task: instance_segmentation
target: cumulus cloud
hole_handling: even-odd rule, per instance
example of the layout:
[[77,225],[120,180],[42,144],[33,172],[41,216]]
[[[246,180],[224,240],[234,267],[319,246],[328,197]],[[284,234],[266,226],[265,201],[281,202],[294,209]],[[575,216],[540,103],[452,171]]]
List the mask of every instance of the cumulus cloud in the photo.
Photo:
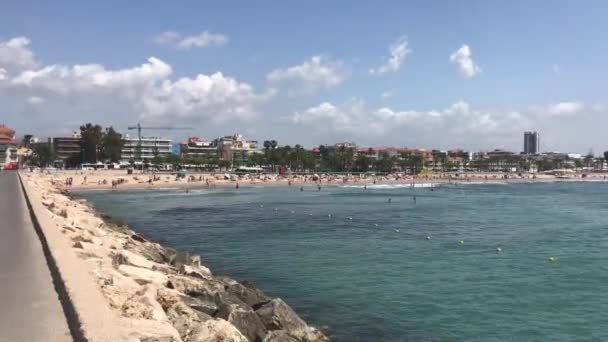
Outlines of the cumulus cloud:
[[226,35],[219,33],[213,33],[205,31],[195,35],[183,36],[180,33],[172,31],[166,31],[156,36],[154,40],[159,44],[176,46],[176,47],[184,49],[190,49],[196,47],[201,47],[220,46],[225,44],[229,41]]
[[449,59],[451,63],[457,66],[458,70],[463,77],[467,78],[471,78],[475,76],[481,72],[481,68],[474,63],[472,56],[471,50],[469,46],[464,43],[460,48],[450,55]]
[[89,64],[69,66],[63,65],[50,65],[37,70],[28,70],[24,71],[11,80],[12,85],[34,91],[40,91],[62,95],[67,95],[81,93],[89,93],[105,91],[130,91],[138,87],[153,85],[155,81],[164,79],[170,75],[172,71],[171,66],[159,59],[150,56],[148,62],[136,67],[116,70],[107,70],[104,66],[97,64]]
[[553,65],[552,63],[552,70],[555,75],[559,76],[561,73],[561,68],[559,64],[554,63]]
[[346,79],[347,75],[342,62],[338,60],[334,60],[328,57],[320,55],[316,55],[305,61],[301,64],[285,68],[279,68],[272,71],[267,75],[267,80],[271,82],[279,82],[284,81],[297,83],[305,88],[305,90],[314,90],[320,88],[328,88],[336,86],[340,84]]
[[35,65],[34,56],[33,52],[29,49],[30,41],[27,37],[17,37],[4,41],[0,41],[0,66],[4,66],[9,67],[9,66],[20,67],[29,67]]
[[146,62],[138,66],[111,70],[100,64],[89,64],[65,65],[57,64],[28,69],[9,76],[4,70],[0,70],[1,85],[15,94],[23,97],[30,105],[39,104],[48,100],[70,103],[83,99],[98,98],[107,103],[118,99],[129,106],[131,113],[157,121],[170,121],[176,118],[205,119],[212,123],[220,123],[233,119],[242,121],[255,118],[257,105],[273,96],[276,91],[272,89],[259,95],[250,85],[218,72],[210,75],[199,74],[192,78],[184,77],[174,81],[170,79],[173,67],[158,58],[150,57]]
[[45,102],[44,98],[37,96],[30,96],[27,100],[28,103],[32,105],[35,105],[40,104]]
[[256,113],[254,108],[256,104],[266,100],[274,94],[272,90],[265,94],[257,94],[249,84],[240,82],[232,78],[224,76],[220,71],[209,76],[200,74],[195,78],[182,78],[174,82],[167,80],[163,81],[158,87],[154,87],[142,95],[140,106],[144,118],[156,118],[171,115],[181,118],[187,118],[204,116],[215,123],[221,123],[233,119],[248,120],[253,118]]
[[381,98],[383,99],[386,99],[391,98],[394,94],[394,92],[390,90],[386,91],[385,91],[381,94]]
[[537,114],[541,116],[569,116],[581,113],[585,109],[585,105],[581,102],[573,101],[567,101],[563,102],[559,102],[554,104],[550,104],[545,106],[540,106],[532,107],[531,110]]
[[390,72],[397,72],[400,68],[407,55],[413,51],[409,48],[407,38],[403,36],[399,38],[389,46],[390,56],[386,62],[386,63],[377,68],[370,69],[370,74],[381,75]]
[[525,116],[515,110],[509,112],[474,109],[466,102],[458,101],[444,109],[419,111],[410,109],[406,110],[396,110],[388,107],[384,107],[373,110],[367,109],[364,103],[360,101],[351,102],[344,105],[335,105],[329,102],[324,102],[317,106],[311,107],[301,112],[294,113],[291,119],[294,124],[315,127],[320,129],[325,126],[329,126],[334,131],[339,131],[348,133],[355,137],[374,135],[383,135],[393,130],[408,127],[418,130],[432,131],[437,130],[448,131],[453,134],[463,136],[467,135],[487,136],[499,133],[501,134],[518,132],[530,122]]

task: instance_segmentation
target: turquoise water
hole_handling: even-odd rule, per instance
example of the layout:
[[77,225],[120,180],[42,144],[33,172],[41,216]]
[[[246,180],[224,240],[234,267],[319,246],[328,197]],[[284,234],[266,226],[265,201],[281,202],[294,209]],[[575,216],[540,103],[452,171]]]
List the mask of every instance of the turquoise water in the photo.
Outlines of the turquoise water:
[[337,341],[608,341],[608,183],[553,183],[547,184],[474,185],[435,189],[373,189],[326,187],[319,192],[311,187],[302,192],[297,188],[285,187],[197,190],[186,193],[182,190],[123,192],[90,192],[80,194],[112,216],[127,220],[133,229],[173,247],[198,252],[216,274],[226,274],[240,280],[252,280],[270,295],[282,297],[308,322],[325,330]]

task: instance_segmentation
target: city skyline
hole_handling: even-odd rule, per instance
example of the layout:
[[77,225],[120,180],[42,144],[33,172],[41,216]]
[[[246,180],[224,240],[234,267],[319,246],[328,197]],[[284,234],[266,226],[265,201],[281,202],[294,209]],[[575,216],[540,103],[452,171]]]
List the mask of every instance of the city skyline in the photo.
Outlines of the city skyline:
[[[154,11],[112,1],[100,5],[63,2],[64,6],[31,6],[9,1],[0,17],[0,58],[0,119],[20,132],[51,136],[65,135],[84,122],[95,122],[122,131],[136,123],[189,126],[191,131],[162,134],[179,141],[187,135],[209,138],[238,131],[255,140],[275,139],[284,144],[312,146],[340,141],[354,141],[361,145],[384,145],[473,150],[502,149],[521,151],[521,131],[540,131],[545,150],[583,153],[608,150],[603,133],[608,117],[603,98],[604,84],[608,71],[602,66],[608,52],[596,44],[605,30],[608,5],[598,1],[577,8],[562,0],[549,6],[541,2],[514,2],[497,7],[481,2],[436,5],[417,3],[386,2],[380,7],[342,2],[297,8],[292,4],[186,4],[177,7],[159,3]],[[139,21],[130,20],[135,10]],[[511,24],[517,16],[518,26]]]

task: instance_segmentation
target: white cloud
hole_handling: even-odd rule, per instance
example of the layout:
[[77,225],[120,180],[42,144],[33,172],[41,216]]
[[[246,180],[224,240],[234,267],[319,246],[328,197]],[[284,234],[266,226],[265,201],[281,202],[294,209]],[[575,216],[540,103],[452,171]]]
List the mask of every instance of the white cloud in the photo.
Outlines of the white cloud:
[[254,106],[274,95],[272,90],[266,94],[257,94],[249,84],[240,82],[232,78],[224,76],[220,71],[209,76],[200,74],[194,78],[182,78],[174,82],[168,80],[144,93],[139,104],[144,118],[160,118],[170,116],[181,118],[204,117],[214,123],[222,123],[232,119],[247,120],[252,119],[256,114]]
[[552,63],[552,70],[554,74],[559,76],[561,73],[561,68],[558,64],[554,63],[553,65]]
[[0,41],[0,65],[4,66],[27,67],[35,65],[34,56],[33,52],[29,48],[30,40],[26,37],[16,37],[6,41]]
[[584,104],[580,102],[576,102],[572,101],[573,102],[561,102],[554,104],[552,104],[546,107],[541,109],[543,113],[549,116],[562,116],[573,115],[581,112],[585,108]]
[[37,70],[25,70],[10,81],[13,86],[24,88],[34,91],[40,91],[62,95],[67,95],[79,93],[90,93],[108,91],[132,92],[136,86],[140,88],[151,85],[156,81],[164,79],[170,75],[172,71],[171,66],[159,59],[150,56],[147,62],[137,67],[115,70],[106,70],[104,66],[97,64],[90,64],[69,66],[63,65],[50,65]]
[[374,74],[381,75],[390,72],[397,72],[400,68],[407,55],[413,51],[408,47],[407,37],[403,36],[399,38],[389,46],[390,56],[386,62],[386,63],[375,69],[374,68],[370,69],[370,74]]
[[0,68],[0,81],[2,81],[8,78],[6,69],[2,68]]
[[221,46],[227,43],[229,39],[226,35],[219,33],[213,33],[205,31],[195,35],[187,36],[183,36],[177,32],[167,31],[156,36],[154,40],[159,44],[172,45],[184,49],[189,49],[194,47],[198,47]]
[[326,56],[318,55],[313,57],[299,65],[292,66],[287,68],[279,68],[272,71],[267,75],[267,80],[271,82],[289,81],[299,83],[304,86],[305,90],[314,90],[320,88],[328,88],[336,86],[342,83],[346,79],[347,74],[343,67],[343,63],[338,60],[333,60]]
[[54,104],[63,102],[72,104],[81,100],[86,103],[95,97],[105,103],[113,103],[118,100],[127,105],[128,113],[156,121],[170,121],[177,118],[184,119],[205,119],[205,122],[221,124],[230,120],[236,120],[240,122],[251,119],[257,115],[256,106],[273,96],[277,90],[271,89],[262,94],[257,93],[252,86],[218,72],[210,75],[199,74],[192,78],[184,77],[174,81],[169,78],[172,73],[172,66],[157,58],[151,57],[144,63],[137,66],[111,70],[100,64],[80,64],[71,66],[58,64],[25,70],[11,77],[2,72],[0,74],[5,79],[1,85],[10,89],[12,94],[23,97],[29,104],[39,104],[51,98]]
[[355,101],[339,106],[325,101],[321,104],[293,114],[292,119],[293,124],[314,127],[320,129],[328,127],[333,131],[340,131],[349,133],[354,137],[367,137],[371,135],[381,136],[388,133],[392,130],[410,127],[418,131],[439,131],[448,132],[457,136],[487,136],[499,134],[513,134],[519,131],[529,124],[528,118],[516,111],[508,112],[474,109],[466,102],[458,101],[443,110],[428,110],[424,111],[412,110],[397,110],[387,107],[383,107],[376,110],[367,110],[364,103],[360,101]]
[[45,102],[44,98],[37,96],[30,96],[27,100],[28,103],[32,105],[36,105]]
[[449,59],[451,63],[455,64],[458,68],[461,75],[466,78],[471,78],[475,76],[481,72],[481,68],[474,63],[472,56],[471,50],[469,46],[464,43],[460,48],[450,55]]
[[381,98],[383,99],[387,99],[392,97],[394,94],[395,93],[391,90],[387,90],[389,91],[386,91],[381,94]]

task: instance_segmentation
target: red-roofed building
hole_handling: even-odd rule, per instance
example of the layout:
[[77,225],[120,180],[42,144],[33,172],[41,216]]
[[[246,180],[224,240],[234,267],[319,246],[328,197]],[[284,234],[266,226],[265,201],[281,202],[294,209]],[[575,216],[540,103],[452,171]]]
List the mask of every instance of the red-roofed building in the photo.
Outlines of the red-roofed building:
[[7,163],[7,150],[11,149],[10,150],[11,156],[12,159],[16,159],[16,153],[15,155],[17,144],[15,137],[15,131],[12,129],[0,123],[0,165],[3,165]]

